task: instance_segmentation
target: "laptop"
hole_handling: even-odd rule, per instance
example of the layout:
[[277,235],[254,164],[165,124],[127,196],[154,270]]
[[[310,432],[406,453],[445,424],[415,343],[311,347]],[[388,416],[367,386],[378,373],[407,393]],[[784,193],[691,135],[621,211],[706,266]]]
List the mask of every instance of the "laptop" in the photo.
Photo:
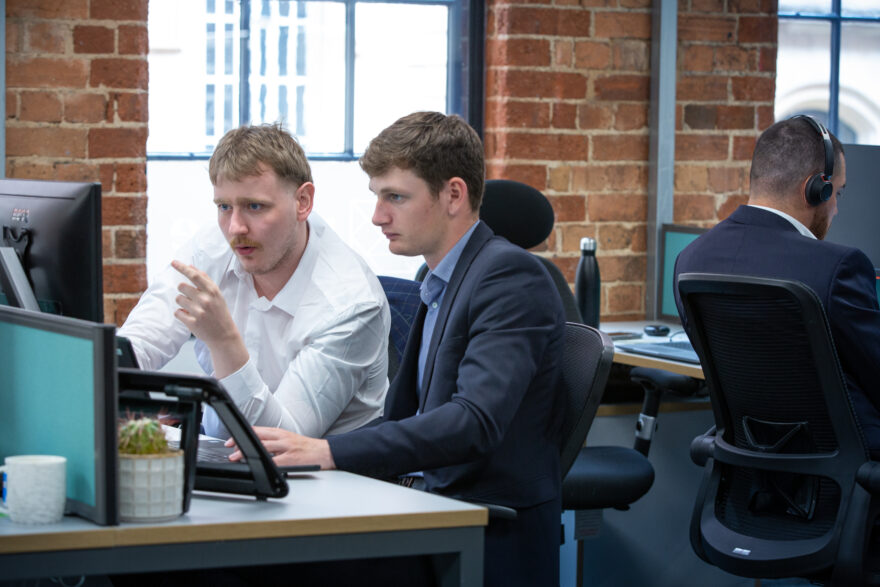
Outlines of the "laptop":
[[[680,319],[675,302],[674,290],[675,286],[674,273],[675,261],[682,250],[708,229],[670,224],[663,224],[660,229],[659,250],[659,263],[657,281],[657,314],[659,319],[665,322],[680,324]],[[700,361],[690,341],[679,331],[666,339],[647,342],[615,342],[615,348],[631,353],[699,365]]]
[[[119,368],[120,409],[128,401],[155,401],[156,394],[179,398],[196,399],[212,407],[244,456],[244,462],[230,462],[226,457],[234,450],[223,446],[223,440],[204,437],[200,439],[196,428],[192,431],[182,430],[179,444],[184,448],[198,445],[198,451],[187,450],[187,458],[192,459],[194,466],[194,488],[199,490],[250,495],[260,499],[284,497],[288,493],[287,474],[320,470],[318,464],[293,467],[280,467],[276,465],[250,425],[218,381],[210,377],[138,370],[130,368]],[[207,456],[211,451],[222,454],[224,458],[212,458]]]

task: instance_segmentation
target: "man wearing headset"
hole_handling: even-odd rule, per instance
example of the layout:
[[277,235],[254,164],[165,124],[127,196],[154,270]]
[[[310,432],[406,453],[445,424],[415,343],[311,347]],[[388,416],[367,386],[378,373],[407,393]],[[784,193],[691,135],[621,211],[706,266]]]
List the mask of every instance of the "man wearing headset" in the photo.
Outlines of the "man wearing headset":
[[[676,280],[681,273],[701,272],[748,275],[801,281],[813,289],[823,303],[854,407],[873,457],[880,458],[880,314],[874,281],[873,264],[861,250],[824,241],[846,182],[846,166],[842,144],[819,123],[807,116],[797,116],[772,125],[759,137],[752,157],[748,205],[741,206],[726,219],[696,240],[681,253],[675,265]],[[683,308],[676,289],[676,304],[684,322]]]

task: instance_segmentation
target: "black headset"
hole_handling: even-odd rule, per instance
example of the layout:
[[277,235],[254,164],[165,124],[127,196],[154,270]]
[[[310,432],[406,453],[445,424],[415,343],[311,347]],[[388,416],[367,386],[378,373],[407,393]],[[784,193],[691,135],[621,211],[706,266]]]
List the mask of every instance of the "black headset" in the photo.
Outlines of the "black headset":
[[811,125],[822,138],[824,151],[824,173],[812,175],[806,183],[805,192],[805,196],[808,203],[813,206],[817,206],[831,198],[834,189],[831,180],[833,174],[834,162],[833,146],[830,135],[826,128],[812,117],[807,115],[797,115],[791,119],[802,118]]

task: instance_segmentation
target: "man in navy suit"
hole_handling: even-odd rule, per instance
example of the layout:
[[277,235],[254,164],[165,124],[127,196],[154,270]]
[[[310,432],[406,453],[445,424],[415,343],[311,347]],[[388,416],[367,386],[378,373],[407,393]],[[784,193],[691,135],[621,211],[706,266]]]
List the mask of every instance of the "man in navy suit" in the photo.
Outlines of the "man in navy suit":
[[531,254],[495,235],[479,218],[485,171],[482,144],[475,131],[458,117],[422,111],[402,118],[376,136],[360,161],[377,199],[373,220],[387,238],[392,253],[423,256],[430,271],[422,284],[422,302],[407,343],[400,369],[387,394],[383,417],[358,430],[325,439],[313,439],[276,429],[255,429],[280,465],[312,463],[382,478],[404,478],[425,490],[453,497],[516,508],[516,520],[493,520],[485,532],[485,585],[559,585],[560,499],[559,437],[564,401],[556,392],[564,335],[564,313],[549,275]]
[[[801,281],[813,289],[820,299],[830,322],[833,337],[853,404],[873,457],[880,458],[880,324],[872,263],[861,250],[824,241],[846,182],[846,167],[843,149],[838,139],[811,118],[800,116],[778,122],[766,130],[757,141],[752,160],[749,202],[691,244],[679,255],[675,268],[676,279],[682,273],[701,272],[748,275]],[[676,289],[677,308],[684,321],[683,309]]]

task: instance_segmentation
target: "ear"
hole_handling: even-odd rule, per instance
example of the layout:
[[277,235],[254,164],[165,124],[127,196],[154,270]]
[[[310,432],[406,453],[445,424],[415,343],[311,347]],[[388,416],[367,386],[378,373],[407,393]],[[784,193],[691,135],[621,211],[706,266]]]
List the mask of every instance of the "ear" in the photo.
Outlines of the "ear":
[[314,184],[310,182],[306,182],[298,187],[294,195],[296,207],[297,220],[301,222],[306,220],[312,210],[315,190]]
[[463,215],[469,215],[472,213],[467,184],[461,177],[454,177],[448,180],[445,188],[448,194],[449,200],[449,213],[454,216]]

